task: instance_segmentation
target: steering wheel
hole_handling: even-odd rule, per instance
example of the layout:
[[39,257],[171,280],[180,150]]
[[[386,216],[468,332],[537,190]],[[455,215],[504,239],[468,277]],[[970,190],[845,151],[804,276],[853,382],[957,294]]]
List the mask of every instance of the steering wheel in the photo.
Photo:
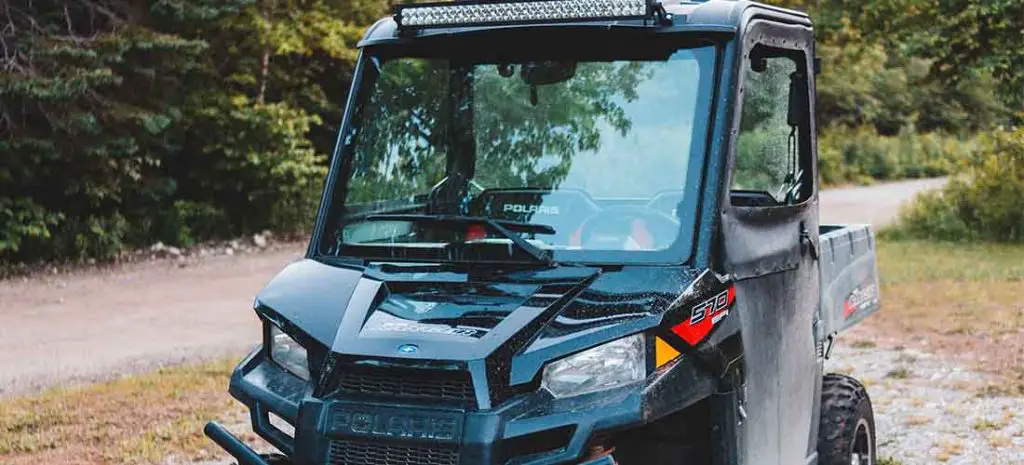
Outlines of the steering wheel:
[[654,250],[667,248],[675,238],[680,226],[679,221],[664,213],[645,206],[618,205],[606,208],[586,218],[578,230],[579,244],[585,248],[627,250]]
[[[428,196],[428,211],[432,213],[465,214],[469,204],[473,197],[472,190],[476,190],[478,194],[487,190],[474,180],[456,176],[446,176],[432,187]],[[461,180],[466,184],[460,185],[456,183]]]

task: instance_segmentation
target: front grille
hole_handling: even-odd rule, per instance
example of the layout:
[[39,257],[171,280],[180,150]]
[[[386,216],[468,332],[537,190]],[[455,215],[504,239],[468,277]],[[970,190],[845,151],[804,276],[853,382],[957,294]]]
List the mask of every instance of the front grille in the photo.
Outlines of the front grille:
[[458,465],[459,455],[457,447],[453,446],[400,446],[358,441],[338,440],[330,442],[329,457],[331,465]]
[[472,381],[469,372],[444,370],[429,370],[383,367],[373,367],[350,365],[340,367],[337,379],[337,391],[345,395],[405,398],[455,403],[471,406],[476,404]]

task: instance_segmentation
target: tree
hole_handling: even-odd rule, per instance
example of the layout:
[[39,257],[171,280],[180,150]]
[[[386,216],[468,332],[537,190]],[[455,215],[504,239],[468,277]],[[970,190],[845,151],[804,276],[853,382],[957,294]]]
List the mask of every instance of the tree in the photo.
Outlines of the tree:
[[131,233],[126,225],[134,215],[146,215],[141,197],[153,196],[166,187],[155,181],[163,153],[174,144],[167,137],[168,129],[182,119],[181,85],[195,70],[194,61],[205,51],[204,43],[155,32],[139,23],[147,14],[132,2],[108,0],[60,2],[5,2],[0,11],[3,27],[0,31],[0,144],[0,244],[0,255],[21,250],[28,255],[51,256],[106,255],[118,251]]
[[964,133],[990,129],[1008,121],[1007,107],[1017,110],[1021,108],[1024,79],[1012,70],[1024,67],[1024,2],[1009,0],[974,2],[962,0],[878,0],[867,2],[856,0],[777,0],[772,3],[809,12],[815,20],[818,54],[824,61],[824,72],[818,81],[821,125],[842,124],[850,127],[871,124],[882,134],[892,135],[904,130]]
[[109,257],[126,248],[160,240],[185,244],[204,238],[235,235],[266,228],[300,228],[309,223],[327,153],[331,153],[355,58],[354,45],[368,23],[386,11],[386,1],[236,0],[75,0],[64,2],[11,0],[0,7],[0,255],[3,259]]
[[[1024,66],[1024,3],[1019,0],[988,0],[981,2],[966,0],[885,0],[862,5],[850,10],[867,31],[874,37],[892,46],[906,48],[911,55],[932,59],[931,78],[955,84],[970,80],[979,73],[991,75],[997,82],[999,93],[1013,111],[1018,122],[1024,120],[1024,74],[1020,73]],[[839,3],[848,3],[853,0],[844,0]]]

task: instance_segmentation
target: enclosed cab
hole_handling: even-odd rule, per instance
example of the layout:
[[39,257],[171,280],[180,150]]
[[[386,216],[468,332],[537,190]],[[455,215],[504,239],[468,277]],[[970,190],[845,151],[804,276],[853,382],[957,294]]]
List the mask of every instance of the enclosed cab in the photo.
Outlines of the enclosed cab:
[[[801,13],[749,2],[659,3],[650,0],[540,0],[405,5],[367,31],[306,259],[288,266],[258,294],[255,309],[265,328],[263,343],[246,358],[231,377],[230,392],[251,409],[254,430],[283,454],[275,458],[257,454],[217,424],[208,424],[207,433],[241,462],[351,465],[688,464],[874,464],[874,427],[868,395],[852,378],[822,374],[835,334],[879,308],[873,233],[866,227],[819,226],[814,107],[815,56],[811,21]],[[271,415],[291,425],[283,429],[270,422]]]

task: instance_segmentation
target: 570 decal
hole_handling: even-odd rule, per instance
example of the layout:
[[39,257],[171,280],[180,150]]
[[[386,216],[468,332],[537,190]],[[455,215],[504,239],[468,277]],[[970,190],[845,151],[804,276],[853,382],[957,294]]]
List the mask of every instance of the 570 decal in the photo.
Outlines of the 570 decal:
[[688,319],[672,327],[671,331],[692,346],[696,345],[706,338],[717,324],[728,315],[731,307],[735,300],[735,289],[732,285],[728,288],[711,298],[697,305],[692,308]]
[[694,325],[698,324],[707,318],[711,318],[713,324],[717,324],[722,318],[728,314],[731,301],[730,296],[731,289],[724,291],[713,298],[693,308],[691,312],[690,325]]

